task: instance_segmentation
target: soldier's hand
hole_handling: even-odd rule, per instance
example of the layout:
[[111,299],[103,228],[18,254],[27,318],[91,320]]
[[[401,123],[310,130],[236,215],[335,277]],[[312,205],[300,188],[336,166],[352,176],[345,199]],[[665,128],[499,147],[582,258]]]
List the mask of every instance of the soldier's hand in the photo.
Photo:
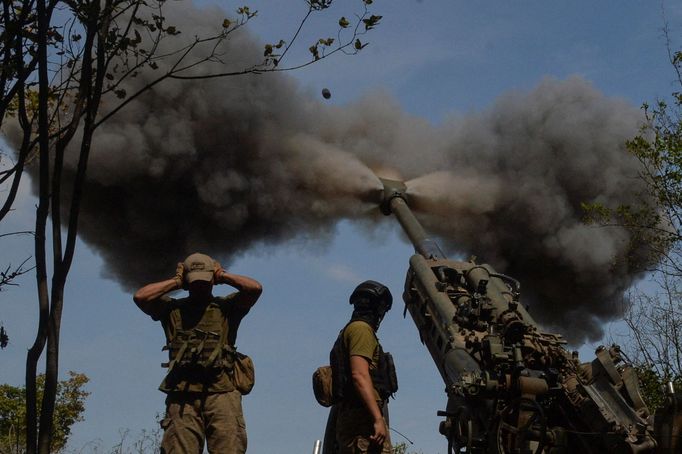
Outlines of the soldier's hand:
[[176,284],[178,288],[186,288],[185,283],[184,277],[185,271],[184,266],[182,262],[179,262],[177,265],[175,275],[173,279],[176,281]]
[[383,418],[375,421],[373,426],[374,430],[374,434],[369,437],[372,442],[379,445],[383,445],[384,441],[388,438],[388,429],[385,422]]
[[218,261],[214,261],[214,283],[219,283],[220,281],[221,273],[223,269],[221,265]]

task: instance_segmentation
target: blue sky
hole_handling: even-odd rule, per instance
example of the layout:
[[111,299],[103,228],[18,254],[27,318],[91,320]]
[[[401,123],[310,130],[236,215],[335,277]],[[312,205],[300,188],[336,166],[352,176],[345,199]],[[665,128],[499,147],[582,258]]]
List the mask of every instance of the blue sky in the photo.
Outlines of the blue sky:
[[[404,110],[433,123],[490,106],[502,93],[530,90],[548,75],[560,79],[580,74],[606,95],[625,99],[636,106],[671,93],[673,77],[661,32],[664,9],[673,37],[680,36],[682,5],[671,2],[614,1],[592,2],[413,0],[376,0],[372,10],[383,16],[381,25],[366,38],[371,44],[357,56],[332,58],[290,75],[316,99],[324,86],[331,90],[330,104],[345,105],[379,90],[390,94]],[[250,450],[254,454],[311,452],[315,440],[322,438],[327,411],[314,402],[309,379],[315,367],[326,363],[330,346],[351,312],[346,297],[359,281],[372,278],[388,284],[397,302],[378,333],[386,349],[395,355],[400,385],[396,400],[391,403],[391,425],[414,441],[413,449],[431,454],[445,453],[445,439],[437,433],[436,411],[445,407],[443,385],[410,319],[403,319],[400,295],[411,250],[392,223],[370,234],[348,222],[338,224],[332,241],[323,245],[298,239],[276,247],[259,247],[236,259],[230,270],[255,277],[264,284],[264,294],[242,325],[237,346],[254,358],[257,374],[256,388],[244,401]],[[98,439],[105,448],[117,443],[122,428],[135,432],[153,427],[155,413],[163,411],[163,394],[155,390],[163,376],[162,330],[132,304],[131,296],[112,281],[102,277],[102,260],[86,244],[80,243],[67,288],[62,330],[61,371],[85,372],[91,379],[85,421],[75,426],[70,446],[77,450]],[[0,293],[0,320],[10,332],[11,344],[0,353],[0,382],[22,384],[25,353],[33,341],[36,310],[34,280],[29,274],[16,286]],[[295,18],[305,10],[304,1],[276,2],[262,0],[249,3],[260,12],[249,27],[267,42],[287,35]],[[26,184],[19,205],[0,227],[0,233],[31,229],[34,203]],[[31,237],[0,238],[1,263],[17,263],[31,253]],[[355,2],[338,0],[326,19],[312,21],[311,37],[329,21],[333,22]],[[239,5],[222,2],[228,12]],[[583,349],[583,359],[589,359],[589,349]],[[217,288],[216,293],[225,294],[229,288]],[[169,277],[175,265],[168,263]]]

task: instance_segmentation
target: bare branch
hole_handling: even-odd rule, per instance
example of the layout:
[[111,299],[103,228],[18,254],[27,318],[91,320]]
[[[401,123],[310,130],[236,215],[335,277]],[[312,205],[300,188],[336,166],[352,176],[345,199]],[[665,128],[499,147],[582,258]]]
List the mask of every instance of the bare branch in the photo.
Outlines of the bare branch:
[[18,265],[19,266],[13,267],[10,263],[4,270],[0,270],[0,290],[1,292],[4,286],[14,286],[19,285],[12,281],[14,281],[18,277],[33,270],[35,267],[26,268],[25,265],[30,260],[30,256]]

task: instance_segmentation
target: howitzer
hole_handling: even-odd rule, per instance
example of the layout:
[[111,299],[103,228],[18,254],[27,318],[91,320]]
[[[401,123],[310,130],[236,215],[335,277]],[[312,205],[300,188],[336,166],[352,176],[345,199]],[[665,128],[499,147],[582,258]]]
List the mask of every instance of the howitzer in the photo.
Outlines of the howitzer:
[[410,209],[406,186],[402,182],[382,179],[384,187],[381,205],[382,213],[396,217],[415,248],[416,254],[411,257],[403,297],[405,305],[445,384],[448,399],[446,409],[437,413],[445,418],[438,429],[448,439],[448,453],[460,452],[488,454],[520,453],[680,453],[679,437],[681,424],[680,398],[671,393],[667,409],[655,420],[642,399],[635,369],[625,362],[618,346],[598,347],[593,362],[581,364],[576,353],[568,352],[562,335],[543,332],[520,301],[520,284],[515,279],[497,272],[490,265],[448,259],[434,240],[428,237]]

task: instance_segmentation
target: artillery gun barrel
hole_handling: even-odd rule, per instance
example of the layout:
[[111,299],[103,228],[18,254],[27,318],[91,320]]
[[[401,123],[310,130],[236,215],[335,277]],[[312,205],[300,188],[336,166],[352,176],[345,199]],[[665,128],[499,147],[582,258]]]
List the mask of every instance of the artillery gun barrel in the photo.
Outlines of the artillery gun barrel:
[[[413,245],[417,254],[421,255],[429,263],[448,259],[435,240],[429,237],[409,207],[409,199],[405,182],[379,178],[384,185],[383,196],[380,207],[385,215],[393,214],[397,219]],[[513,311],[519,316],[519,322],[538,329],[538,325],[523,306],[514,304],[514,297],[507,284],[515,285],[517,293],[521,285],[513,279],[498,273],[488,265],[477,265],[473,263],[462,263],[463,267],[462,271],[472,289],[484,289],[493,306],[497,315],[502,314],[510,309],[510,302],[514,307]],[[444,293],[438,292],[443,303],[443,309],[449,316],[453,309],[445,310],[445,300],[450,308],[453,304]],[[447,324],[452,319],[448,319]]]
[[416,252],[428,259],[446,259],[445,255],[434,240],[428,237],[426,233],[408,206],[406,200],[406,187],[404,183],[399,181],[384,179],[380,179],[384,186],[383,198],[381,205],[382,212],[387,215],[394,214],[398,220],[414,247]]
[[414,247],[416,252],[428,259],[445,259],[446,257],[435,241],[427,236],[424,230],[418,222],[402,197],[393,197],[390,202],[391,212],[395,215]]

